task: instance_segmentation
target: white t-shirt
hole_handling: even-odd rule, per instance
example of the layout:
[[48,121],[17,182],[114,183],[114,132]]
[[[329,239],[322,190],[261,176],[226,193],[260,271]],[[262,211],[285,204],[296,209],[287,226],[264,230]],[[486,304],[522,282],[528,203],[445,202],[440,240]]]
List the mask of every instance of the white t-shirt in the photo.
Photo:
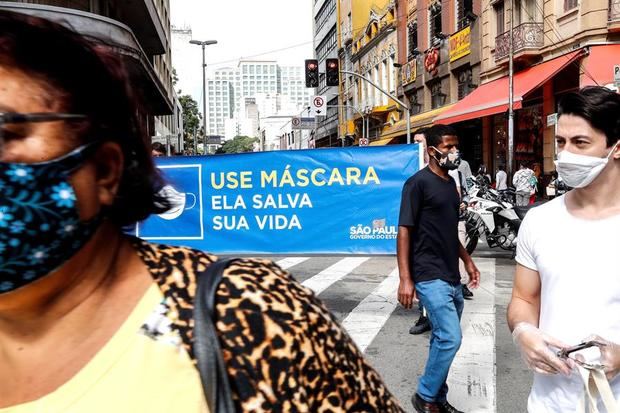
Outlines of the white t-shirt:
[[507,174],[505,171],[499,170],[496,175],[496,189],[499,190],[506,190],[507,188]]
[[[620,264],[617,259],[620,249],[620,214],[603,220],[585,220],[570,215],[565,204],[565,195],[529,211],[520,228],[516,258],[518,263],[539,273],[541,281],[541,303],[539,327],[542,331],[570,345],[576,345],[591,334],[597,334],[610,341],[620,343]],[[529,413],[550,412],[565,413],[574,412],[584,392],[584,384],[576,370],[570,378],[559,375],[547,376],[535,373],[533,386],[528,401]],[[594,348],[583,353],[587,361],[599,361],[600,352]],[[610,382],[614,395],[620,402],[620,375]],[[605,411],[601,403],[601,411]]]

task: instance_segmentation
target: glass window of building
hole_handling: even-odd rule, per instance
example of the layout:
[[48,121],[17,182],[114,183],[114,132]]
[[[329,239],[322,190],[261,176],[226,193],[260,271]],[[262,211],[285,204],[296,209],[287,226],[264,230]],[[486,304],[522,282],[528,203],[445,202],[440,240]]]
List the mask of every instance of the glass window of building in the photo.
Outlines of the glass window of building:
[[442,34],[442,7],[440,2],[433,2],[429,8],[429,47],[431,47],[438,43]]
[[457,25],[456,29],[461,30],[470,25],[468,15],[471,15],[473,12],[473,0],[457,0]]
[[498,2],[493,5],[495,13],[496,19],[496,35],[500,36],[499,35],[505,32],[505,19],[504,4],[503,0]]
[[446,94],[443,93],[440,80],[433,82],[430,87],[431,91],[431,100],[432,110],[443,106],[445,102]]
[[564,0],[564,11],[568,11],[578,7],[578,0]]
[[461,100],[475,89],[475,85],[473,85],[472,78],[472,71],[470,67],[468,67],[458,72],[457,76],[458,86],[458,99]]
[[413,60],[414,56],[418,50],[418,34],[417,21],[413,21],[408,24],[408,60]]

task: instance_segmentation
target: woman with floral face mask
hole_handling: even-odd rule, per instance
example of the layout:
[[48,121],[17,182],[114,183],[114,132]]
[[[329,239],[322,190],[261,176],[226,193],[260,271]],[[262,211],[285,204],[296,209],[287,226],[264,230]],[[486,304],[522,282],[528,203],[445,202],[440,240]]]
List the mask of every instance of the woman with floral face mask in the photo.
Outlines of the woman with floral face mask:
[[[535,373],[533,386],[527,409],[531,412],[573,412],[585,399],[587,374],[605,374],[610,382],[611,392],[600,392],[610,397],[593,401],[603,411],[618,411],[609,406],[620,401],[620,313],[620,266],[617,262],[620,226],[620,95],[602,87],[587,87],[578,92],[567,94],[560,102],[558,127],[556,136],[558,153],[556,164],[559,176],[574,190],[530,211],[520,227],[517,257],[517,265],[512,298],[508,311],[508,320],[515,341],[526,363]],[[557,351],[583,342],[588,341],[595,346],[568,356]]]
[[[124,235],[121,229],[167,209],[167,201],[157,195],[163,186],[147,148],[147,140],[121,64],[108,46],[96,46],[72,31],[45,20],[0,10],[0,378],[0,413],[59,412],[209,412],[196,360],[194,341],[199,329],[193,313],[197,280],[216,258],[211,255],[183,248],[154,245]],[[314,295],[270,261],[245,259],[233,262],[225,272],[215,295],[216,330],[236,411],[365,411],[398,412],[402,409],[350,339]]]

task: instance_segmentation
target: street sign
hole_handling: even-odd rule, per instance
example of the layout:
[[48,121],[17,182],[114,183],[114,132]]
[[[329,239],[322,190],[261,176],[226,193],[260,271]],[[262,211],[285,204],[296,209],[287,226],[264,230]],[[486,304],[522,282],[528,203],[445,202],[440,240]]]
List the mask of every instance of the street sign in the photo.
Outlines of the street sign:
[[547,115],[547,127],[553,126],[557,124],[557,113],[555,113]]
[[326,112],[326,96],[322,95],[318,95],[320,96],[314,96],[311,103],[311,113],[315,116],[325,116]]
[[368,146],[369,144],[369,140],[366,138],[360,138],[359,140],[359,144],[360,148],[362,146]]
[[315,127],[315,120],[314,118],[306,117],[293,117],[291,120],[292,127],[293,129],[302,130],[313,130]]
[[620,88],[620,65],[615,65],[614,68],[614,82],[616,87],[619,88]]

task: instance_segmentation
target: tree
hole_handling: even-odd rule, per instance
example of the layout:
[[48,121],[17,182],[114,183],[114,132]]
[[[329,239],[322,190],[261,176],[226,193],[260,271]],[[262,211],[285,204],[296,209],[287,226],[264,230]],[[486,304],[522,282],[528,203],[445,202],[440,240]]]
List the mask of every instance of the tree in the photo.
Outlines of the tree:
[[201,122],[202,117],[199,111],[197,102],[189,95],[187,94],[179,97],[179,101],[182,107],[183,111],[184,139],[185,148],[192,148],[193,152],[196,153],[194,146],[194,135],[200,136],[203,132]]
[[178,75],[176,71],[176,68],[173,68],[172,71],[172,81],[173,87],[177,87],[176,86],[179,80]]
[[222,147],[218,149],[216,153],[229,153],[227,154],[237,153],[252,152],[254,143],[260,141],[256,138],[254,138],[247,136],[237,136],[230,140],[225,142]]

